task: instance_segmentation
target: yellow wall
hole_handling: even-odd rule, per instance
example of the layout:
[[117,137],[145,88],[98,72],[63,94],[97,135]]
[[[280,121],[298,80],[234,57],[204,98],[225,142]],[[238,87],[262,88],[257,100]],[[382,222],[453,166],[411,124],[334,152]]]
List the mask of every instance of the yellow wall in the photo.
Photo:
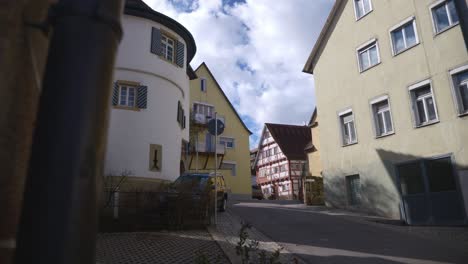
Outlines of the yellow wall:
[[[216,113],[225,118],[225,128],[224,133],[220,136],[230,137],[235,138],[235,147],[232,149],[226,149],[224,161],[233,161],[237,163],[236,176],[230,175],[230,171],[223,172],[226,182],[232,193],[237,194],[251,195],[251,189],[250,161],[249,142],[250,132],[244,127],[227,100],[223,95],[221,89],[217,84],[209,72],[205,64],[202,64],[196,71],[198,78],[190,82],[190,107],[192,112],[194,102],[200,102],[214,105]],[[200,79],[205,77],[207,90],[206,92],[202,92],[200,88]],[[212,154],[208,161],[207,169],[214,169],[214,157]],[[203,168],[206,158],[204,155],[199,155],[199,169]],[[190,122],[191,141],[193,142],[196,129]],[[206,130],[197,133],[201,142],[205,141],[204,137]],[[193,155],[191,170],[192,172],[196,166],[196,161],[195,154],[191,154]]]
[[[461,117],[457,115],[451,89],[449,70],[468,64],[468,55],[459,25],[437,35],[434,35],[429,7],[434,1],[389,0],[385,1],[373,0],[373,11],[356,22],[352,0],[347,2],[345,8],[316,65],[314,72],[317,106],[320,113],[320,152],[322,161],[326,195],[336,206],[347,205],[345,182],[345,175],[359,174],[363,191],[373,192],[377,195],[368,195],[362,191],[363,207],[369,207],[375,213],[398,218],[400,214],[400,200],[394,168],[394,164],[402,161],[448,154],[452,154],[458,169],[458,175],[467,175],[466,171],[461,171],[468,166],[468,116]],[[432,86],[440,122],[426,127],[414,128],[408,86],[428,78],[432,79]],[[411,16],[415,16],[420,44],[393,57],[389,29]],[[375,137],[369,100],[385,94],[389,96],[395,134],[380,138]],[[356,52],[356,48],[373,38],[377,38],[380,51],[381,63],[363,73],[359,73]],[[351,106],[354,113],[358,144],[343,147],[337,112]]]
[[320,157],[320,149],[319,132],[319,128],[320,127],[316,126],[315,127],[311,127],[312,138],[312,142],[316,150],[314,152],[308,153],[309,171],[309,172],[311,176],[322,177],[321,172],[322,174],[322,165]]

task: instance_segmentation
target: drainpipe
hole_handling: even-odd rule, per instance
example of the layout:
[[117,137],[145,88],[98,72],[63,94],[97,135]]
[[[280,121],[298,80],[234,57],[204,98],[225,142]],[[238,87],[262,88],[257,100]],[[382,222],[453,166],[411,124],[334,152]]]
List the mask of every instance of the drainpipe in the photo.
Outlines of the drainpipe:
[[30,155],[30,151],[34,130],[41,87],[41,83],[48,50],[49,38],[46,31],[47,27],[45,23],[47,17],[50,0],[0,0],[0,78],[1,82],[0,95],[2,102],[0,106],[0,203],[1,210],[0,225],[0,263],[5,264],[12,263],[16,245],[16,237],[21,211],[24,183],[26,176]]
[[120,18],[123,6],[121,0],[62,0],[51,9],[53,30],[37,120],[37,126],[34,133],[32,151],[25,188],[23,208],[19,230],[15,263],[46,263],[50,264],[67,263],[95,263],[95,242],[97,227],[98,196],[101,192],[102,173],[106,142],[112,78],[116,52],[122,33]]

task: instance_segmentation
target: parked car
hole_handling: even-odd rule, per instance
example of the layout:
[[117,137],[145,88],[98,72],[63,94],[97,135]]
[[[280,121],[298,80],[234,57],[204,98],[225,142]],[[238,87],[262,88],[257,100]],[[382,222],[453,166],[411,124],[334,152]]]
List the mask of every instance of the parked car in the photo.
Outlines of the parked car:
[[228,197],[226,184],[223,176],[219,174],[217,178],[211,173],[188,173],[180,176],[176,179],[172,186],[170,193],[172,193],[172,196],[176,195],[181,192],[190,192],[195,201],[196,199],[201,196],[204,192],[208,192],[213,195],[215,191],[215,177],[217,181],[217,202],[218,210],[222,212],[226,211]]
[[253,185],[252,188],[252,198],[255,199],[262,200],[264,198],[263,195],[262,191],[260,187],[256,185]]

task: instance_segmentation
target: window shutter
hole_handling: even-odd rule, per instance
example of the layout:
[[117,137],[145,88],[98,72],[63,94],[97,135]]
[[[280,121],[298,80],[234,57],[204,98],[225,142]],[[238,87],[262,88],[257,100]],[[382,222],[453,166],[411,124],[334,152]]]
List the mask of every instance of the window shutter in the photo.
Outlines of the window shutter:
[[146,109],[147,107],[147,86],[139,86],[137,89],[137,107],[141,109]]
[[177,122],[180,123],[181,121],[181,117],[180,119],[181,113],[181,105],[180,101],[178,101],[177,110]]
[[119,86],[117,82],[114,82],[112,98],[112,105],[114,106],[118,105],[119,95]]
[[176,41],[176,53],[177,51],[176,58],[176,63],[178,66],[183,68],[184,64],[185,57],[184,56],[185,45],[182,42]]
[[158,29],[153,27],[152,29],[151,44],[151,53],[158,55],[161,55],[161,31]]

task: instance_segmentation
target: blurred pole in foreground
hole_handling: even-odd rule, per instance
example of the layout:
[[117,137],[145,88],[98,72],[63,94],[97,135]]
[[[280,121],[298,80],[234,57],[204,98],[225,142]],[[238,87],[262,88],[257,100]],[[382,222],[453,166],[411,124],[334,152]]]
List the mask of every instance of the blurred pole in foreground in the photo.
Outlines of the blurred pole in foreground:
[[102,173],[107,133],[111,86],[115,57],[122,33],[120,18],[123,6],[122,0],[61,0],[51,10],[52,35],[40,102],[29,167],[25,187],[24,201],[15,256],[15,263],[45,263],[50,264],[67,263],[95,263],[95,241],[97,229],[98,191]]
[[0,206],[1,210],[0,225],[0,263],[5,264],[12,263],[16,245],[16,237],[24,189],[24,183],[27,173],[35,124],[43,74],[46,62],[49,40],[46,23],[50,0],[0,0],[0,97],[2,102],[0,106]]

